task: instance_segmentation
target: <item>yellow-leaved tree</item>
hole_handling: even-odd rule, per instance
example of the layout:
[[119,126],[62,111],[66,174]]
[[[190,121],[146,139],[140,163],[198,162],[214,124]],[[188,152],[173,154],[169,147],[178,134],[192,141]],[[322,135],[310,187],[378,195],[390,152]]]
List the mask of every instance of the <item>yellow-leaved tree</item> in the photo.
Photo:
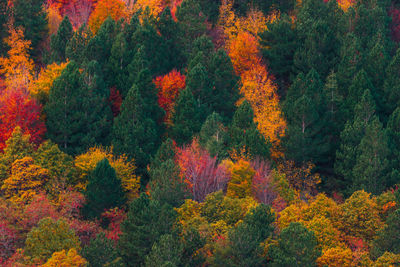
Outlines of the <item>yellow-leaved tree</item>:
[[12,166],[11,170],[11,174],[4,182],[1,188],[4,192],[5,197],[11,201],[18,204],[28,202],[36,195],[41,191],[44,191],[44,187],[45,183],[49,180],[50,175],[48,170],[34,164],[34,160],[30,157],[24,157],[24,158],[15,160]]
[[230,169],[231,175],[231,179],[228,184],[226,196],[228,197],[235,198],[243,198],[248,197],[252,195],[252,180],[255,174],[255,170],[251,167],[250,162],[240,159],[236,162],[231,164]]
[[10,88],[27,88],[29,84],[33,79],[34,65],[33,60],[30,58],[28,53],[31,48],[31,41],[24,39],[23,27],[14,28],[12,25],[9,25],[9,36],[3,41],[11,48],[7,53],[7,57],[0,57],[0,75],[4,75],[5,81],[6,86]]
[[116,21],[122,18],[127,18],[126,7],[124,1],[120,0],[99,0],[97,3],[95,8],[89,18],[89,28],[95,35],[105,20],[109,17]]
[[75,160],[75,165],[79,173],[79,181],[77,187],[83,189],[86,187],[88,175],[94,170],[98,162],[105,158],[107,158],[111,166],[114,168],[119,179],[121,179],[122,186],[127,195],[128,199],[132,199],[137,197],[139,192],[140,182],[140,178],[135,175],[135,171],[136,167],[134,161],[135,160],[128,160],[127,155],[115,156],[112,154],[112,150],[100,147],[92,147],[85,153],[76,157]]
[[45,264],[41,265],[43,267],[82,267],[87,266],[87,262],[84,258],[80,256],[75,248],[72,248],[68,250],[69,251],[63,250],[58,252],[54,252],[51,257]]

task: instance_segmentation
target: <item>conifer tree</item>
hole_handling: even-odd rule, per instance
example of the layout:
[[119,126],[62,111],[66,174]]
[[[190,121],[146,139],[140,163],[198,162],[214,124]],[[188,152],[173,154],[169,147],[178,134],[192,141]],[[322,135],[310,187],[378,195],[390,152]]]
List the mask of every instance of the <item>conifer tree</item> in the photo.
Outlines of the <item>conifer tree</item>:
[[122,206],[125,202],[125,196],[121,184],[121,180],[117,176],[114,169],[110,165],[106,158],[97,163],[96,167],[89,176],[89,182],[86,188],[85,195],[86,203],[82,210],[84,215],[88,218],[97,218],[106,210],[111,208],[118,207]]
[[400,240],[398,239],[400,227],[400,210],[398,209],[390,214],[387,219],[384,227],[378,231],[376,239],[373,242],[371,250],[371,254],[373,258],[378,258],[387,251],[396,254],[400,254]]
[[400,102],[400,79],[399,75],[400,71],[400,50],[399,48],[389,64],[386,68],[386,70],[383,91],[384,89],[384,97],[383,95],[385,109],[384,111],[386,116],[390,116],[395,109],[399,106]]
[[166,235],[161,236],[159,241],[154,244],[150,253],[146,256],[145,265],[147,267],[170,266],[180,266],[182,263],[181,257],[183,252],[183,248],[182,244],[178,240],[179,236],[168,234],[164,234]]
[[90,267],[102,266],[106,264],[110,264],[118,257],[118,253],[115,247],[114,241],[106,237],[104,233],[99,233],[96,238],[91,241],[89,245],[85,246],[82,250],[82,255],[88,262]]
[[363,95],[360,102],[354,107],[354,118],[346,123],[344,130],[340,133],[340,146],[336,153],[335,172],[337,175],[341,176],[343,188],[347,190],[350,195],[354,178],[353,173],[353,168],[356,164],[356,159],[358,155],[358,151],[357,148],[365,134],[365,130],[368,124],[376,117],[375,112],[375,104],[369,90],[366,90]]
[[130,62],[131,62],[129,53],[128,49],[128,45],[123,32],[120,32],[116,37],[112,46],[111,50],[111,54],[106,67],[110,82],[109,83],[110,86],[114,86],[120,91],[127,92],[132,84],[129,85],[127,81],[129,75],[127,67]]
[[57,34],[51,36],[50,46],[51,54],[51,62],[61,63],[66,61],[66,48],[67,44],[72,37],[73,35],[73,29],[69,19],[68,16],[65,16],[60,25],[58,29]]
[[388,145],[390,149],[390,156],[388,157],[390,160],[389,164],[392,169],[392,173],[387,178],[387,187],[391,187],[395,185],[399,181],[400,177],[400,170],[399,166],[400,158],[400,108],[398,107],[392,114],[388,119],[387,128],[386,127],[388,138]]
[[189,87],[188,87],[180,93],[175,106],[172,119],[173,123],[172,127],[170,129],[170,136],[176,141],[178,145],[182,145],[185,143],[190,142],[194,134],[200,130],[203,115],[199,113],[203,112],[202,111],[194,97]]
[[383,127],[378,118],[374,117],[365,129],[365,134],[357,148],[357,156],[355,161],[356,163],[353,169],[353,186],[354,190],[359,190],[363,189],[367,192],[375,194],[379,194],[386,188],[386,180],[388,175],[389,169],[388,170],[389,164],[388,159],[389,153],[388,140],[386,132]]
[[232,123],[229,130],[229,147],[239,152],[244,148],[246,153],[252,157],[259,156],[266,158],[269,158],[270,152],[269,153],[270,144],[260,133],[254,120],[254,116],[253,111],[250,104],[245,100],[238,108],[233,117]]
[[144,193],[141,196],[133,201],[130,206],[127,215],[127,219],[121,224],[122,231],[118,245],[120,254],[127,266],[139,266],[144,264],[146,255],[148,255],[151,250],[154,243],[158,241],[161,236],[165,234],[171,233],[173,223],[175,222],[176,216],[175,212],[169,205],[161,205],[158,201],[150,200]]
[[143,98],[136,84],[134,84],[128,93],[122,104],[120,115],[114,119],[113,134],[113,138],[112,143],[114,150],[117,154],[125,154],[134,159],[137,167],[137,173],[142,176],[146,171],[146,166],[149,164],[151,156],[156,152],[159,139],[156,122],[152,119],[151,114],[147,112]]
[[299,164],[311,161],[318,166],[322,164],[327,164],[327,155],[330,150],[330,145],[328,140],[326,120],[327,112],[325,100],[323,93],[323,86],[318,74],[315,70],[311,70],[306,76],[299,74],[289,90],[284,105],[284,111],[287,121],[287,131],[284,141],[284,145],[286,149],[286,157],[293,160]]
[[86,52],[86,47],[91,39],[92,39],[92,35],[91,31],[87,28],[86,24],[83,24],[78,30],[74,32],[72,37],[68,42],[65,49],[65,55],[70,61],[74,61],[80,64],[85,60]]
[[208,117],[202,126],[199,135],[199,141],[200,145],[208,151],[212,157],[217,156],[220,158],[226,158],[227,154],[228,136],[227,128],[223,124],[221,116],[215,112],[208,116]]

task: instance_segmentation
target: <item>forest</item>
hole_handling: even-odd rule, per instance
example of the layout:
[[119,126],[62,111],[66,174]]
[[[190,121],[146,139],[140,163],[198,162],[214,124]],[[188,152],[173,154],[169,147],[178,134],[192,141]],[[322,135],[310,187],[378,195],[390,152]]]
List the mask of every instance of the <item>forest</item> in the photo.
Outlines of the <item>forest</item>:
[[400,72],[400,0],[0,0],[0,266],[9,267],[181,267],[204,266],[249,267],[270,266],[285,267],[366,266],[379,267],[400,266]]

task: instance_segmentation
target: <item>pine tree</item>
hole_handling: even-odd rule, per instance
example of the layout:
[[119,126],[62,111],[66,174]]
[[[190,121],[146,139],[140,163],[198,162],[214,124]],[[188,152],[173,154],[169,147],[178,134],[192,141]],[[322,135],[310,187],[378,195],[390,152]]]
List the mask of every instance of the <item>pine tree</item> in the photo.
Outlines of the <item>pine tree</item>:
[[154,243],[157,242],[162,235],[170,233],[176,218],[175,212],[169,205],[161,205],[158,201],[150,200],[144,193],[141,196],[133,201],[130,206],[127,215],[127,219],[121,224],[122,231],[118,245],[120,254],[127,266],[139,266],[144,264],[146,255],[148,255],[151,250]]
[[108,160],[106,158],[97,163],[96,167],[89,176],[89,182],[86,188],[85,194],[86,202],[84,207],[82,211],[84,215],[88,218],[98,218],[105,210],[116,207],[121,207],[125,202],[125,196],[121,184],[121,180],[117,176],[114,169],[110,165]]
[[386,73],[385,77],[383,91],[384,89],[384,99],[385,109],[384,111],[386,116],[390,116],[395,109],[399,106],[400,102],[400,79],[399,75],[400,71],[400,49],[398,49],[396,53],[392,59],[390,63],[386,68]]
[[342,187],[350,194],[354,178],[353,175],[353,168],[356,164],[356,159],[358,155],[357,148],[365,134],[365,130],[368,124],[376,117],[375,112],[375,104],[369,90],[366,90],[363,95],[360,102],[354,107],[354,118],[346,123],[344,130],[340,133],[340,146],[336,153],[335,169],[335,173],[341,177],[342,181]]
[[43,0],[14,0],[13,3],[13,7],[12,11],[14,16],[15,22],[15,27],[22,26],[24,29],[26,39],[31,40],[33,49],[30,54],[37,60],[40,55],[41,47],[41,42],[47,38],[48,27],[47,16],[44,8],[43,7]]
[[396,254],[400,254],[400,240],[398,239],[400,226],[400,210],[398,209],[390,214],[387,219],[385,225],[382,229],[378,231],[377,236],[372,245],[371,252],[372,257],[376,259],[386,252],[390,252]]
[[[6,37],[8,33],[8,30],[6,26],[7,21],[8,17],[8,10],[7,6],[8,2],[4,0],[3,0],[1,1],[0,2],[0,24],[1,28],[0,29],[0,40],[4,40]],[[6,54],[7,50],[6,44],[1,41],[0,44],[0,57],[4,56]]]
[[227,130],[223,123],[220,115],[215,112],[208,116],[208,117],[202,126],[199,135],[199,141],[200,145],[208,151],[212,157],[217,156],[220,158],[226,158],[227,154],[228,136]]
[[389,164],[393,172],[388,176],[387,181],[387,187],[391,187],[395,185],[399,181],[400,177],[400,170],[399,166],[400,158],[400,108],[398,107],[391,115],[388,120],[387,126],[388,142],[390,150],[390,156],[388,157],[390,160]]
[[115,247],[114,241],[106,237],[104,233],[99,233],[95,239],[91,240],[90,244],[86,246],[82,249],[82,255],[88,262],[90,267],[103,266],[103,265],[112,263],[118,256],[118,253]]
[[329,156],[327,155],[330,150],[330,145],[328,140],[326,120],[327,112],[326,105],[323,93],[323,86],[318,74],[315,70],[311,70],[306,76],[299,74],[289,90],[284,105],[284,111],[287,121],[287,131],[284,141],[284,145],[286,149],[286,157],[300,164],[311,161],[318,166],[330,163],[327,160]]
[[194,97],[189,87],[188,87],[180,93],[175,106],[172,118],[173,124],[170,130],[170,136],[176,141],[178,145],[182,145],[185,143],[190,142],[194,134],[198,132],[200,129],[202,121],[202,114],[200,114],[202,111]]
[[51,62],[61,63],[66,61],[66,48],[67,44],[72,37],[73,35],[73,29],[69,19],[68,16],[65,16],[61,23],[59,27],[56,35],[51,36],[50,46],[51,54]]
[[370,193],[379,194],[386,188],[386,181],[389,170],[388,171],[389,164],[388,159],[389,153],[388,140],[386,132],[383,127],[378,118],[374,117],[366,127],[365,134],[357,148],[357,156],[355,160],[356,164],[353,168],[353,189],[358,190],[362,189]]
[[148,115],[152,113],[146,113],[145,103],[137,85],[135,83],[122,103],[120,115],[114,119],[113,134],[113,138],[112,143],[114,150],[117,154],[125,154],[134,159],[137,167],[137,174],[142,175],[146,173],[146,166],[149,164],[151,156],[156,152],[159,139],[156,122]]
[[254,121],[254,116],[253,111],[250,104],[245,100],[238,108],[233,117],[232,123],[229,130],[229,147],[239,153],[244,147],[246,153],[250,156],[254,157],[256,156],[260,156],[265,158],[269,158],[270,153],[269,151],[270,147],[270,143],[260,134]]
[[183,247],[179,240],[179,236],[168,234],[164,234],[166,235],[161,236],[159,241],[154,244],[150,252],[146,257],[145,264],[146,267],[172,266],[180,266],[182,263],[181,256],[182,258]]
[[75,31],[72,37],[68,42],[66,45],[65,51],[65,55],[70,61],[74,61],[80,64],[85,60],[86,52],[86,47],[91,39],[92,39],[92,35],[91,31],[87,28],[86,24],[84,24],[76,31]]

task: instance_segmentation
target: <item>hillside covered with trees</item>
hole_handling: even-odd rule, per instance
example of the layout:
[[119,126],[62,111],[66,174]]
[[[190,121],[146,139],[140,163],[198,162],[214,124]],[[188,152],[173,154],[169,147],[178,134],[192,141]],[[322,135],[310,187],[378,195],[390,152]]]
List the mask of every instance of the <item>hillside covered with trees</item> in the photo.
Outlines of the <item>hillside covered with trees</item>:
[[125,266],[166,267],[197,266],[300,266],[400,266],[400,260],[400,36],[400,0],[47,0],[0,0],[0,266],[120,267]]

